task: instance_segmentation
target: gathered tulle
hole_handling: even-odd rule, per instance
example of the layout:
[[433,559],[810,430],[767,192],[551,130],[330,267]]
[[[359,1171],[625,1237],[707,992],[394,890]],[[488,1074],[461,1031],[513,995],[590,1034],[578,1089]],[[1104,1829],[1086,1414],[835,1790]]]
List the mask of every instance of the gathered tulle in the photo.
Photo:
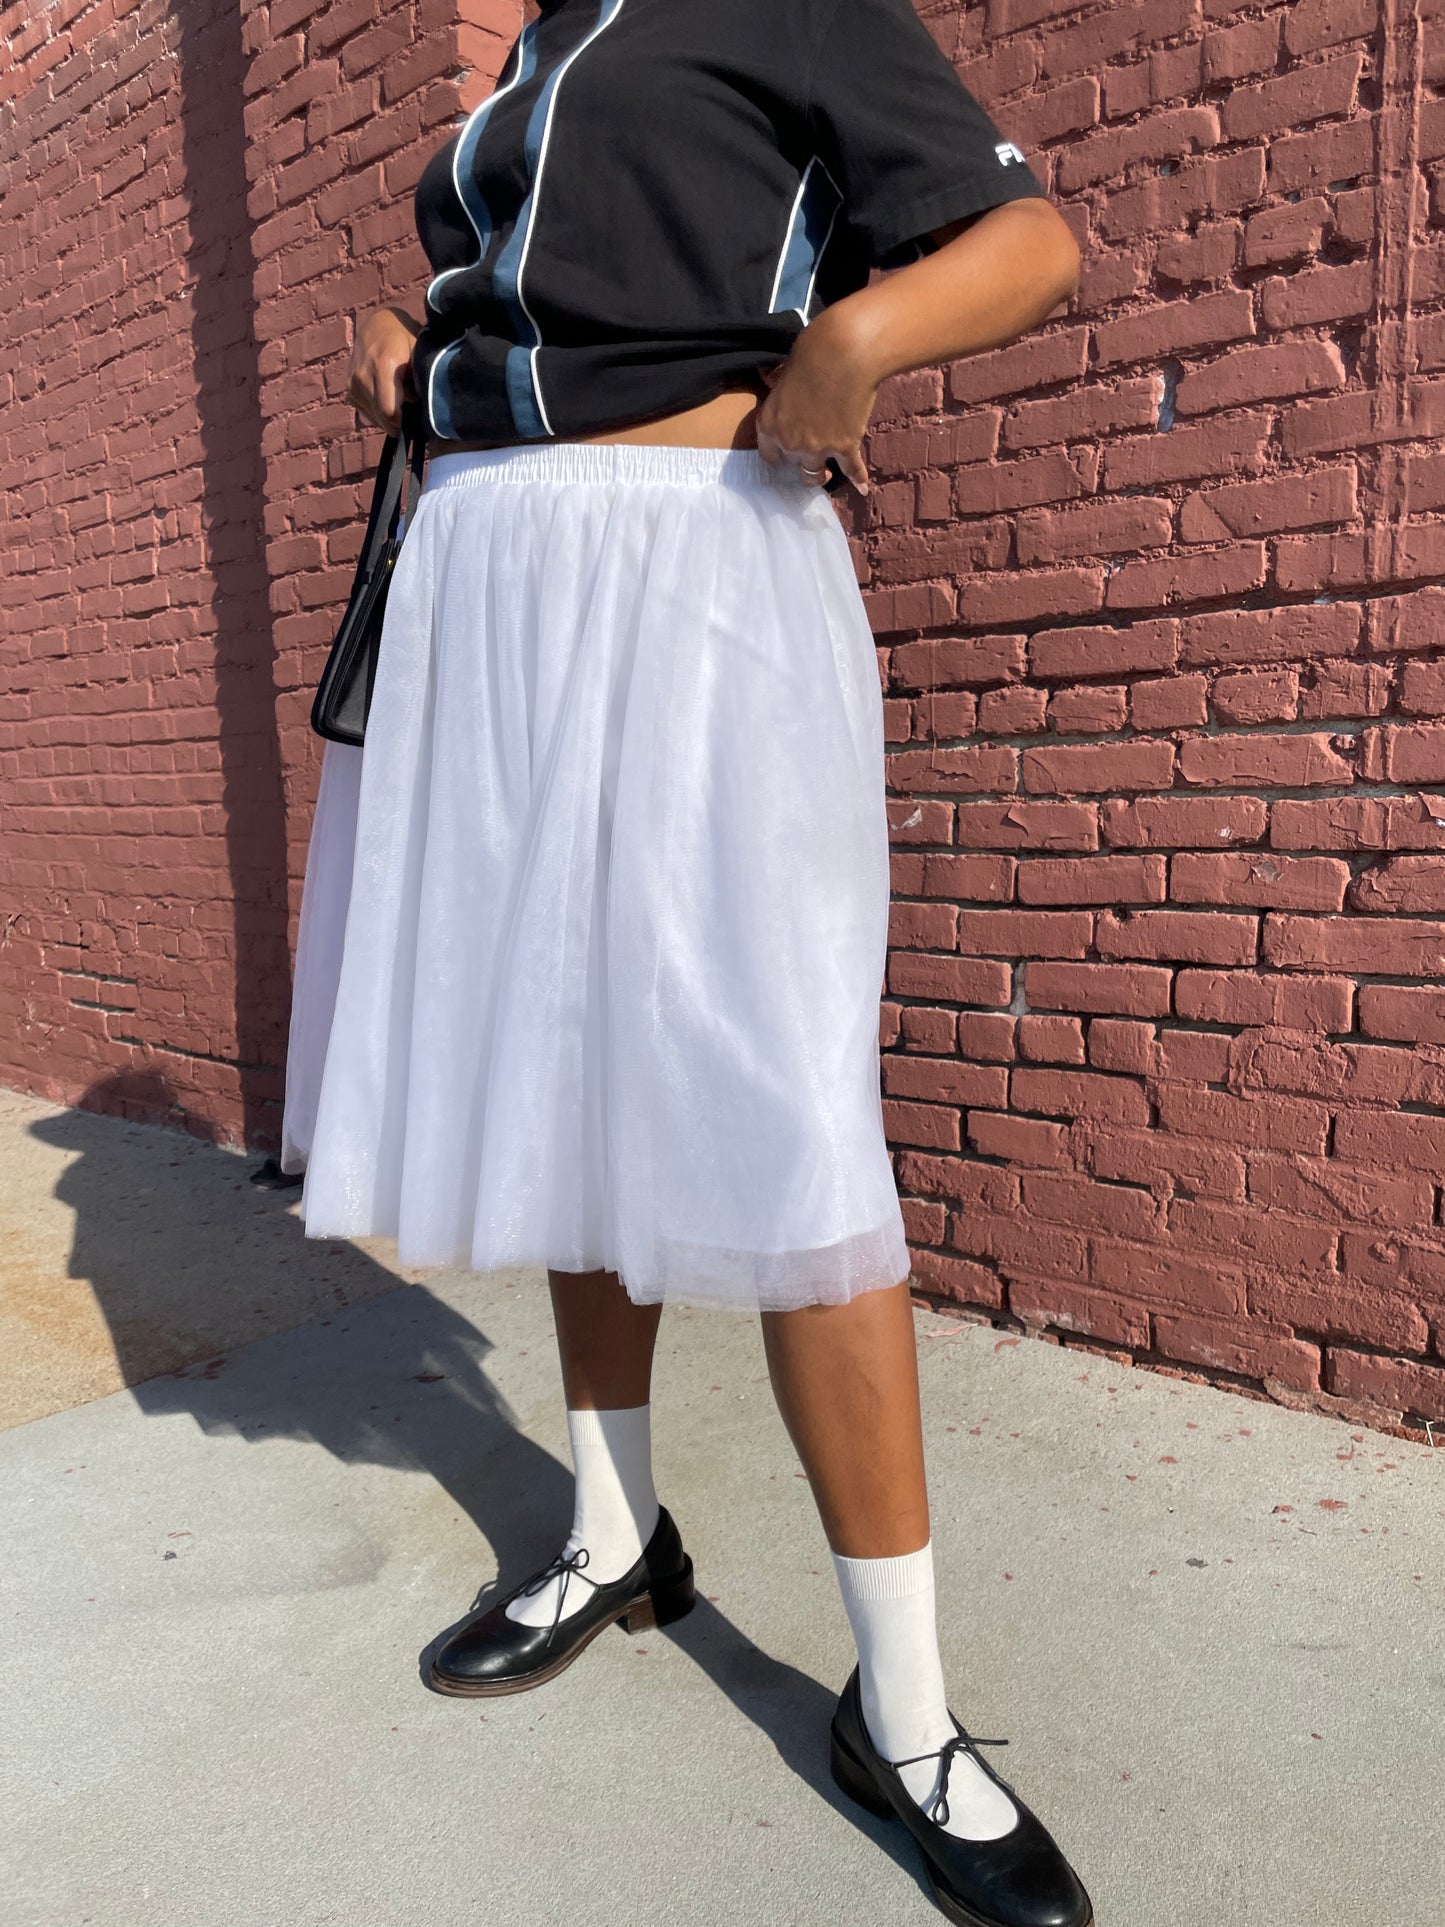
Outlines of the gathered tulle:
[[308,1236],[393,1235],[403,1264],[618,1271],[632,1299],[772,1309],[841,1301],[906,1277],[910,1264],[883,1130],[877,1045],[889,892],[881,700],[874,649],[843,533],[826,498],[744,450],[558,443],[434,458],[392,585],[365,751],[328,744],[307,866],[287,1079],[283,1164],[306,1173],[302,1210]]

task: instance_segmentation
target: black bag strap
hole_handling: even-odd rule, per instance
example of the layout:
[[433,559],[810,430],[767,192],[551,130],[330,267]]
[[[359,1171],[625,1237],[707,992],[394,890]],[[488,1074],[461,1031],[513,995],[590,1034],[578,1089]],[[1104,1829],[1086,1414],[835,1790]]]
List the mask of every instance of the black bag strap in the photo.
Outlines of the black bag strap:
[[[422,486],[427,452],[428,430],[426,416],[418,402],[403,403],[400,440],[403,451],[407,477],[405,498],[395,535],[398,548],[415,512]],[[398,477],[398,496],[400,500],[400,481]]]
[[356,570],[353,594],[372,577],[394,545],[398,547],[415,510],[421,489],[426,458],[427,432],[425,417],[418,403],[406,403],[403,407],[400,433],[387,436],[378,462],[366,528]]

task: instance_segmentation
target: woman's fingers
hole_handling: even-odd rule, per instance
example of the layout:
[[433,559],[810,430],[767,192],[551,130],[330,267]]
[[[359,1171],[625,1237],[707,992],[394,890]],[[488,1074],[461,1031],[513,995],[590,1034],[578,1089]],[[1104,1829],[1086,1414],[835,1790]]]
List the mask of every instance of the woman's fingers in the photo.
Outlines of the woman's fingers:
[[866,496],[869,492],[869,480],[860,445],[855,443],[851,448],[841,451],[837,457],[839,465],[847,479],[851,481],[859,493]]
[[347,397],[368,422],[392,434],[399,429],[403,403],[415,395],[411,372],[411,352],[419,324],[390,308],[376,311],[360,323],[352,357]]
[[808,448],[789,446],[760,421],[756,429],[758,451],[767,461],[794,466],[805,485],[821,487],[827,482],[827,462],[834,460],[842,472],[862,494],[868,494],[869,482],[859,442],[840,447]]
[[350,380],[348,394],[351,403],[362,416],[374,426],[387,428],[386,411],[381,400],[379,372],[370,356],[364,358],[355,367]]

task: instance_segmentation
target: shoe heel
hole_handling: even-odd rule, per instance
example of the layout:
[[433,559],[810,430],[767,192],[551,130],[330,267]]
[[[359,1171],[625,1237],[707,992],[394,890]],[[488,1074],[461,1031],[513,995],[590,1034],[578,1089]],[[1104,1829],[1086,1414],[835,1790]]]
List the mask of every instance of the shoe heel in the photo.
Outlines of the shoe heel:
[[693,1565],[689,1557],[681,1572],[673,1578],[654,1584],[651,1590],[634,1601],[622,1615],[622,1623],[627,1633],[631,1634],[654,1627],[663,1627],[680,1619],[692,1610],[696,1600]]
[[830,1733],[830,1771],[835,1784],[851,1799],[879,1817],[891,1817],[894,1811],[890,1802],[880,1792],[864,1767],[845,1751],[834,1734]]

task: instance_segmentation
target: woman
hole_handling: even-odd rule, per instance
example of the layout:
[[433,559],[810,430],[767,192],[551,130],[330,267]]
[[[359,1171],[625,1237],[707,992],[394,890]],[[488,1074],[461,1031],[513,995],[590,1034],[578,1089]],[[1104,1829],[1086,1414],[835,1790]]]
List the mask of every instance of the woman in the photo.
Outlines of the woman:
[[386,308],[358,326],[349,393],[370,422],[394,429],[405,398],[419,397],[432,438],[426,483],[393,581],[365,752],[329,746],[308,864],[286,1112],[285,1167],[308,1170],[302,1211],[309,1236],[394,1234],[403,1263],[548,1266],[576,1480],[573,1531],[556,1559],[445,1642],[430,1677],[447,1694],[500,1695],[550,1680],[607,1625],[666,1623],[693,1604],[692,1564],[652,1485],[649,1370],[664,1301],[760,1310],[770,1379],[821,1513],[859,1653],[831,1728],[831,1768],[848,1794],[913,1830],[944,1914],[986,1927],[1086,1927],[1088,1898],[1049,1834],[983,1762],[948,1710],[939,1655],[907,1249],[882,1129],[877,1034],[888,902],[881,689],[846,539],[822,485],[869,486],[860,445],[883,378],[1010,342],[1073,292],[1078,250],[1021,157],[974,104],[906,0],[552,0],[522,28],[495,90],[424,171],[415,204],[433,274],[421,322]]

